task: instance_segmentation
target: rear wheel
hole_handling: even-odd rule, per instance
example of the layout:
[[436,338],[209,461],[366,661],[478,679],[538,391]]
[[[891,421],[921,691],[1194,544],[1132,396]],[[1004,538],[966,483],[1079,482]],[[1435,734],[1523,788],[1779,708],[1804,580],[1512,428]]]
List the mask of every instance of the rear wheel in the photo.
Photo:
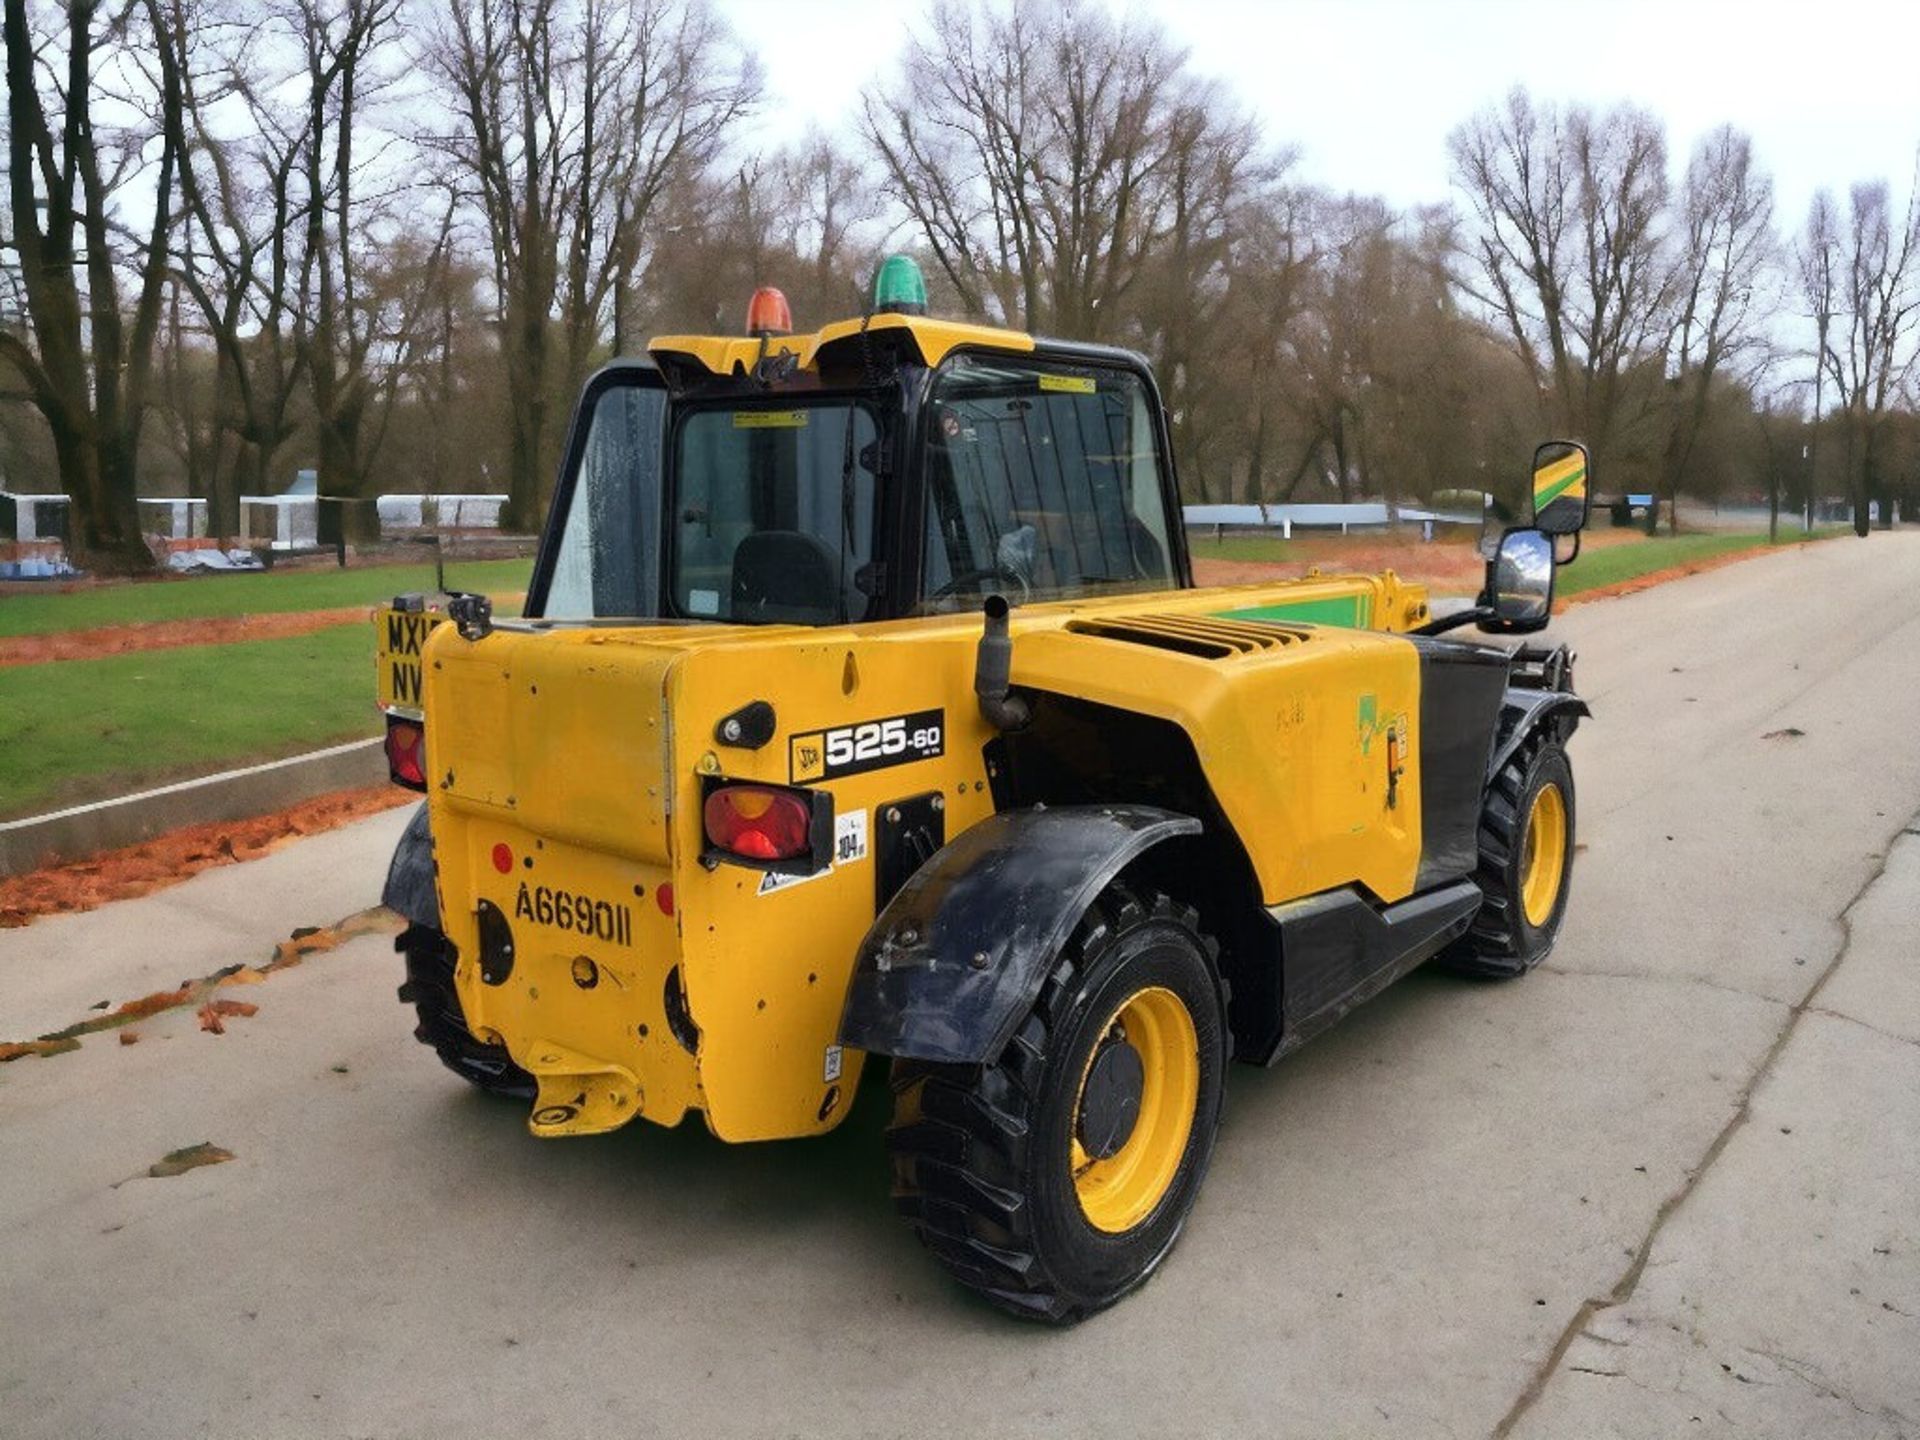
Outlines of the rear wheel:
[[1460,973],[1495,978],[1515,978],[1537,965],[1551,951],[1567,905],[1574,848],[1575,797],[1571,768],[1560,741],[1547,738],[1524,748],[1504,765],[1488,788],[1479,831],[1480,856],[1476,879],[1486,898],[1468,934],[1441,956],[1442,963]]
[[407,978],[398,990],[399,999],[414,1006],[418,1020],[414,1038],[433,1049],[446,1067],[484,1092],[531,1101],[538,1092],[535,1078],[515,1064],[504,1046],[484,1044],[469,1032],[454,983],[455,951],[451,943],[437,930],[412,925],[396,939],[395,948],[405,957]]
[[998,1060],[980,1067],[895,1062],[896,1110],[890,1133],[897,1207],[949,1272],[1005,1310],[1042,1320],[1072,1322],[1115,1302],[1147,1278],[1176,1241],[1203,1178],[1217,1131],[1228,1042],[1212,944],[1201,936],[1193,913],[1158,895],[1138,895],[1114,887],[1090,911],[1050,973],[1035,1007]]

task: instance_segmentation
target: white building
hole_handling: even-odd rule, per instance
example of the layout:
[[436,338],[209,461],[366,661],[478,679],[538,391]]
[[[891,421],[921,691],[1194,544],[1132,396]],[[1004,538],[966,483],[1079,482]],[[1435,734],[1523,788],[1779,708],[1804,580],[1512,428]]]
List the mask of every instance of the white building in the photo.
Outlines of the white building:
[[207,501],[197,498],[142,498],[137,501],[142,533],[172,540],[203,538],[208,534],[208,518]]
[[278,550],[309,549],[318,547],[318,501],[314,495],[289,494],[276,496],[240,496],[241,529],[243,540]]
[[498,529],[501,510],[508,497],[503,494],[390,494],[378,497],[377,508],[383,529]]
[[21,494],[0,490],[0,539],[31,541],[64,540],[70,501],[65,495]]

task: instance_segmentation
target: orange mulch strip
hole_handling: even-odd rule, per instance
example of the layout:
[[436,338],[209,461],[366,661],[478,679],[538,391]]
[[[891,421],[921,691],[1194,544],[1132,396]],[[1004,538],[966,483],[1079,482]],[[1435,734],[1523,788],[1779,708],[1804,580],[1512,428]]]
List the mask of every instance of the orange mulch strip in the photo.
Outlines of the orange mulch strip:
[[1206,558],[1202,545],[1196,545],[1193,563],[1196,584],[1203,587],[1301,578],[1315,566],[1327,575],[1366,574],[1391,569],[1404,580],[1427,585],[1441,591],[1476,591],[1484,579],[1484,564],[1474,547],[1437,542],[1429,545],[1329,547],[1326,553],[1284,562],[1242,561]]
[[0,880],[0,928],[22,926],[45,915],[90,910],[113,901],[141,896],[182,881],[201,871],[263,856],[298,838],[318,833],[417,800],[416,796],[387,784],[317,796],[276,814],[229,822],[213,822],[183,828],[142,844]]
[[133,623],[51,633],[0,638],[0,667],[105,657],[142,651],[297,636],[344,624],[368,621],[374,607],[365,604],[318,610]]

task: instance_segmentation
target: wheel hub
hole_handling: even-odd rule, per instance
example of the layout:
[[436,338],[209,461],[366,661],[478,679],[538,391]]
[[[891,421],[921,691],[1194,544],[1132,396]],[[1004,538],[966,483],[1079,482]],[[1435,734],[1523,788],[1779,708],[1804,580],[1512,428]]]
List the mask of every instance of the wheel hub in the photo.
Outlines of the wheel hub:
[[1077,1138],[1090,1158],[1103,1161],[1117,1154],[1132,1135],[1139,1118],[1145,1079],[1144,1065],[1137,1050],[1129,1043],[1118,1025],[1100,1043],[1090,1063],[1084,1085],[1077,1123]]

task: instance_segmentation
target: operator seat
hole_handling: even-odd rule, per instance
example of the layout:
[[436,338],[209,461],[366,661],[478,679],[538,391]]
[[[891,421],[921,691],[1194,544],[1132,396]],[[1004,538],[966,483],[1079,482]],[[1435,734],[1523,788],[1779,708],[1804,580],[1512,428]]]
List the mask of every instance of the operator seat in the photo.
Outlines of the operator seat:
[[732,560],[730,618],[739,621],[770,623],[827,624],[841,619],[839,557],[816,537],[803,531],[768,530],[752,532],[740,539]]

